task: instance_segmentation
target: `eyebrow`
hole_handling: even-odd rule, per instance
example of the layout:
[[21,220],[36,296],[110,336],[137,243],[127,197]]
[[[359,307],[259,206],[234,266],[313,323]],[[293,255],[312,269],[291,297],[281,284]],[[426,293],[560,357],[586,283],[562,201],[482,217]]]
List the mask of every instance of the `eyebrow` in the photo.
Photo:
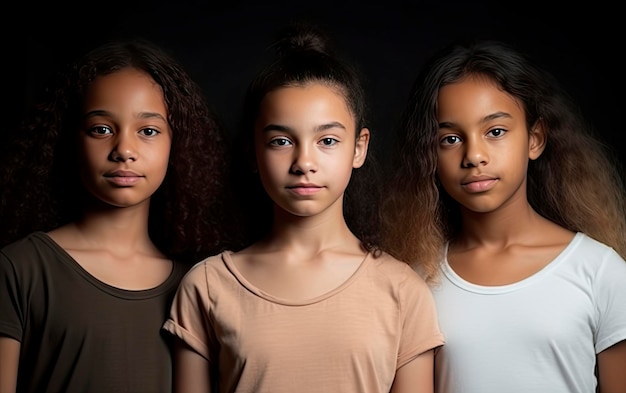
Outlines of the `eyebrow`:
[[[314,131],[317,132],[322,132],[326,130],[334,128],[339,128],[345,130],[347,129],[342,123],[338,122],[331,122],[329,123],[323,124],[316,127]],[[262,128],[261,132],[277,131],[288,132],[294,130],[290,127],[276,124],[269,124]]]
[[[486,116],[480,120],[480,123],[484,123],[497,119],[504,118],[511,119],[512,117],[509,113],[500,111]],[[440,123],[439,124],[439,128],[452,128],[454,124],[455,123],[449,122],[442,122]]]
[[[154,112],[140,112],[137,117],[139,119],[146,119],[157,118],[167,123],[167,121],[160,113]],[[84,117],[86,119],[91,117],[100,116],[107,116],[111,117],[112,113],[108,111],[102,110],[92,110],[94,111],[87,112]]]

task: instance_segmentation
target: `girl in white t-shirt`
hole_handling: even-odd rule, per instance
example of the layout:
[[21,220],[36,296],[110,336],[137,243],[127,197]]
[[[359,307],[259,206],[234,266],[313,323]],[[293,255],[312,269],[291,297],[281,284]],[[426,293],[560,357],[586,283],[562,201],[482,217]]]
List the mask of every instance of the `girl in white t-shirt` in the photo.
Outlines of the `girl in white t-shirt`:
[[398,140],[393,176],[384,210],[386,243],[393,256],[419,265],[431,282],[446,343],[435,355],[436,388],[438,393],[527,393],[531,392],[574,393],[610,392],[626,392],[626,218],[626,198],[618,169],[609,158],[613,152],[594,139],[579,111],[551,77],[504,43],[484,41],[468,45],[453,45],[432,58],[414,84]]

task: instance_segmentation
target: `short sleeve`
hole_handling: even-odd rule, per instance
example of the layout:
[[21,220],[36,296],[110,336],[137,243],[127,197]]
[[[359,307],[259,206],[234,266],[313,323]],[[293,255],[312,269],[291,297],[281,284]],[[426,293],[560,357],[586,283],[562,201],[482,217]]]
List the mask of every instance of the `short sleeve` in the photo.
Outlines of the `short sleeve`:
[[23,325],[23,317],[24,313],[20,301],[19,290],[20,286],[16,271],[11,260],[2,252],[0,255],[0,335],[6,336],[21,341],[23,333],[22,327]]
[[440,346],[444,344],[444,337],[439,326],[435,303],[430,288],[424,280],[407,265],[406,279],[401,284],[399,288],[400,292],[402,317],[403,321],[402,334],[398,357],[398,369],[414,359],[419,355],[429,350]]
[[596,294],[596,306],[598,314],[595,349],[597,353],[601,352],[611,346],[626,339],[626,262],[614,250],[610,249],[601,264],[594,285],[594,291]]
[[208,285],[206,275],[206,262],[200,262],[190,269],[181,282],[172,303],[169,317],[164,324],[163,329],[180,339],[200,355],[210,361],[210,343],[212,340],[211,334],[212,330],[209,318],[210,308]]

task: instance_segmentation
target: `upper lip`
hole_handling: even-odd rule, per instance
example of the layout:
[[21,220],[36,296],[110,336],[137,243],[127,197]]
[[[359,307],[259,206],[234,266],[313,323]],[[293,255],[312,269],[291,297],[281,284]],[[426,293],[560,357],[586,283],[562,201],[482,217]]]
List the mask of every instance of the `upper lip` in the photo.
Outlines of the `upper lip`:
[[486,175],[476,175],[468,177],[467,177],[463,179],[461,183],[464,185],[474,182],[484,181],[491,180],[495,180],[498,178],[497,177]]
[[143,176],[138,173],[130,170],[114,170],[116,171],[109,172],[104,175],[106,177],[141,177]]
[[321,186],[313,183],[298,183],[296,184],[295,184],[287,186],[287,188],[321,188]]

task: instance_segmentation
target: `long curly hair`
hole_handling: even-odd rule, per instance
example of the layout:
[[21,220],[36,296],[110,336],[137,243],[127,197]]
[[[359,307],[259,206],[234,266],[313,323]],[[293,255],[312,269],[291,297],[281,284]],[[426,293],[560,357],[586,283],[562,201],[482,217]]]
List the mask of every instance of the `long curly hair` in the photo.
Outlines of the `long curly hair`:
[[38,104],[29,110],[21,128],[12,136],[10,146],[3,153],[3,164],[0,174],[0,233],[2,246],[36,230],[47,231],[77,219],[83,211],[84,189],[78,177],[78,166],[74,134],[78,132],[85,94],[90,85],[98,76],[110,74],[124,68],[131,67],[149,74],[162,89],[168,113],[168,120],[173,136],[168,170],[164,182],[152,197],[149,218],[149,231],[151,238],[160,250],[170,257],[192,262],[235,244],[233,230],[225,230],[228,223],[228,151],[222,129],[203,92],[174,58],[162,48],[146,40],[137,38],[105,43],[87,53],[58,73],[55,88],[46,90]]
[[[236,139],[234,155],[242,158],[236,161],[240,165],[236,168],[237,182],[242,188],[239,193],[241,205],[249,221],[247,226],[249,243],[256,241],[269,232],[273,218],[273,203],[264,190],[258,175],[251,170],[255,161],[254,144],[254,123],[257,117],[261,102],[268,93],[280,88],[294,86],[305,86],[311,83],[319,83],[332,87],[342,94],[354,118],[357,136],[360,129],[367,127],[367,116],[366,93],[363,83],[364,77],[356,65],[350,63],[336,55],[328,35],[322,28],[303,21],[293,21],[278,30],[276,38],[271,47],[277,56],[271,64],[259,72],[254,80],[249,84],[244,101],[243,114],[239,133]],[[369,149],[367,159],[362,167],[353,171],[352,177],[344,194],[344,217],[349,228],[361,241],[364,249],[370,251],[378,251],[380,238],[380,220],[378,208],[380,199],[381,171],[373,150]]]
[[459,205],[439,186],[437,178],[437,102],[439,90],[444,86],[475,75],[488,78],[523,105],[528,130],[539,121],[547,132],[547,146],[539,159],[529,162],[527,191],[529,203],[539,214],[572,231],[580,231],[612,247],[622,256],[626,256],[626,191],[619,162],[614,152],[602,142],[591,124],[582,116],[582,112],[568,94],[548,72],[533,64],[529,58],[507,44],[494,41],[479,41],[466,43],[454,43],[438,52],[426,63],[415,81],[395,139],[393,170],[383,208],[385,241],[392,254],[419,267],[431,281],[436,278],[445,243],[456,235],[460,227]]

